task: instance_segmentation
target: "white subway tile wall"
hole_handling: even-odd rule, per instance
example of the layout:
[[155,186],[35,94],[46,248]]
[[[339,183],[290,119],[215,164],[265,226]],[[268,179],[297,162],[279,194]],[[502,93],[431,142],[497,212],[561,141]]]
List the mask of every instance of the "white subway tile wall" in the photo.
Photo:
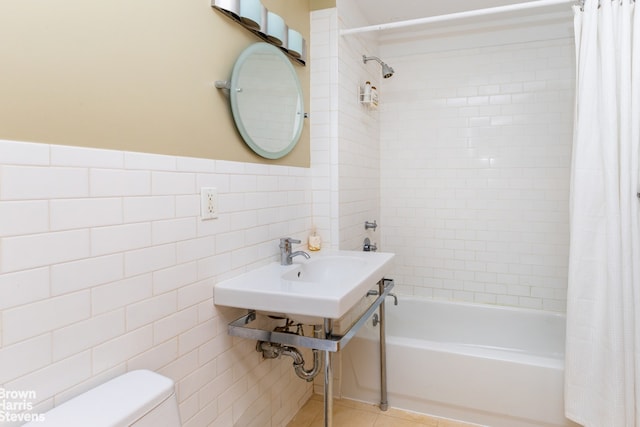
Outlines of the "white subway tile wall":
[[[272,166],[0,140],[0,388],[36,391],[35,410],[43,411],[123,372],[146,367],[174,379],[184,427],[247,425],[285,426],[313,391],[310,385],[295,376],[289,360],[263,360],[250,341],[228,337],[225,325],[243,311],[213,306],[212,292],[215,282],[277,259],[279,236],[305,239],[311,227],[311,174],[307,168]],[[199,189],[204,185],[218,188],[220,212],[218,220],[200,221]]]
[[379,168],[380,158],[378,112],[358,102],[358,88],[367,81],[378,82],[381,78],[379,69],[371,64],[365,65],[362,60],[362,54],[375,54],[376,44],[365,42],[359,38],[339,37],[338,29],[364,23],[362,13],[352,4],[344,3],[340,18],[336,9],[327,9],[315,11],[311,13],[312,94],[311,103],[313,114],[311,130],[312,140],[312,162],[314,219],[319,232],[332,247],[347,250],[362,250],[364,238],[368,236],[375,240],[377,235],[364,229],[365,221],[379,220],[380,180]]
[[310,131],[312,141],[311,150],[311,162],[313,209],[314,224],[323,241],[323,247],[336,249],[340,248],[339,199],[338,153],[338,74],[337,9],[331,8],[311,12],[311,35],[310,39],[311,73],[311,97],[310,101],[312,116]]
[[[369,237],[372,242],[378,243],[380,232],[366,231],[364,227],[365,221],[380,221],[380,128],[381,124],[378,110],[370,106],[359,102],[359,90],[368,81],[377,88],[381,88],[381,70],[377,63],[372,62],[365,64],[362,59],[362,55],[378,55],[377,41],[369,37],[339,37],[339,90],[338,94],[339,118],[338,128],[339,178],[340,244],[342,248],[352,250],[362,250],[365,237]],[[366,21],[361,12],[351,1],[341,5],[338,24],[339,28],[349,28],[365,25]],[[386,94],[381,92],[382,102]]]
[[396,253],[395,277],[399,292],[430,297],[534,308],[561,312],[565,310],[568,251],[568,202],[571,155],[574,83],[573,38],[565,37],[553,40],[506,43],[506,37],[497,37],[494,46],[486,47],[442,49],[438,52],[393,55],[394,49],[388,49],[386,61],[395,67],[397,74],[384,85],[384,99],[381,103],[381,220],[384,249]]

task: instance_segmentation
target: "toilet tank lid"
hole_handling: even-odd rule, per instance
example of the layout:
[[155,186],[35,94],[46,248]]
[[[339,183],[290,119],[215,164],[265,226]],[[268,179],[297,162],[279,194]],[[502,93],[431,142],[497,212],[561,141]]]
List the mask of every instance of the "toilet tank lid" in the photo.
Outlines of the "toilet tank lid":
[[34,422],[32,427],[63,427],[87,426],[98,427],[107,427],[129,425],[153,409],[173,394],[174,390],[174,384],[172,380],[149,370],[136,370],[124,374],[98,386],[50,410],[44,414],[44,421]]

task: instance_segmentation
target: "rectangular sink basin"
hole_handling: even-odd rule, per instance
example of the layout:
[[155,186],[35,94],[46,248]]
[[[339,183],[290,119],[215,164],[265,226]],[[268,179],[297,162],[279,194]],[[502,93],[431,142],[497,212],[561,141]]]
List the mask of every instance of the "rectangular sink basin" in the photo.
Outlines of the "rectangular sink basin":
[[338,319],[348,312],[365,294],[372,287],[390,271],[394,254],[388,253],[349,251],[313,252],[309,260],[299,257],[295,258],[292,265],[284,266],[274,262],[241,275],[218,283],[214,288],[214,303],[218,305],[249,309],[283,315],[294,319],[309,318],[325,318]]
[[282,274],[282,279],[286,281],[294,281],[316,283],[320,283],[343,282],[351,277],[358,278],[356,277],[366,266],[367,260],[360,257],[350,256],[330,255],[313,259],[303,263],[297,264],[295,268]]

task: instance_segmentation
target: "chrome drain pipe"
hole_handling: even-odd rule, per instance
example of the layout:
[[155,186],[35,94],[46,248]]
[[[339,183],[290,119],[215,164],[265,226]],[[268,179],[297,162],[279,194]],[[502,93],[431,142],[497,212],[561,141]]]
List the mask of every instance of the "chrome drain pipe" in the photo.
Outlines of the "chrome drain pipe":
[[[267,359],[274,359],[284,355],[292,358],[293,362],[294,370],[297,376],[305,381],[310,382],[318,375],[322,367],[320,351],[315,349],[312,350],[313,356],[313,364],[310,370],[304,369],[305,362],[302,353],[295,347],[270,342],[258,341],[256,345],[256,351],[263,353],[263,357]],[[314,335],[317,339],[321,336],[322,328],[317,324],[314,328]]]
[[[255,310],[249,310],[248,313],[228,324],[228,331],[229,335],[258,341],[256,348],[258,352],[263,352],[264,358],[276,358],[283,354],[283,349],[292,350],[286,354],[290,356],[299,352],[295,346],[308,348],[324,353],[324,427],[333,427],[333,378],[332,353],[337,352],[344,348],[360,329],[376,311],[380,310],[379,320],[381,328],[380,335],[380,359],[381,393],[380,410],[387,410],[388,406],[387,395],[387,387],[384,318],[384,302],[394,285],[393,279],[382,278],[378,283],[378,290],[366,295],[377,295],[376,299],[356,321],[341,335],[333,335],[333,320],[329,318],[323,318],[324,325],[314,325],[314,337],[309,337],[299,333],[295,333],[288,330],[289,324],[271,331],[247,326],[258,318]],[[311,370],[304,370],[304,361],[296,371],[302,370],[308,374],[302,374],[305,380],[310,381],[309,377],[316,376],[321,367],[320,355],[314,351],[314,365]]]

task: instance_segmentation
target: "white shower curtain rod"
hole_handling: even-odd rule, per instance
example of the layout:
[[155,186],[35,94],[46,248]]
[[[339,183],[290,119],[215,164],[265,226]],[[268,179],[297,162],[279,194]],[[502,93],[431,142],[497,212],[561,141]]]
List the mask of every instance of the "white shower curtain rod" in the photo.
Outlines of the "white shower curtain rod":
[[529,2],[468,11],[428,17],[368,26],[341,30],[341,35],[345,35],[393,29],[401,28],[439,22],[481,16],[516,11],[570,3],[576,3],[576,0],[538,0]]

